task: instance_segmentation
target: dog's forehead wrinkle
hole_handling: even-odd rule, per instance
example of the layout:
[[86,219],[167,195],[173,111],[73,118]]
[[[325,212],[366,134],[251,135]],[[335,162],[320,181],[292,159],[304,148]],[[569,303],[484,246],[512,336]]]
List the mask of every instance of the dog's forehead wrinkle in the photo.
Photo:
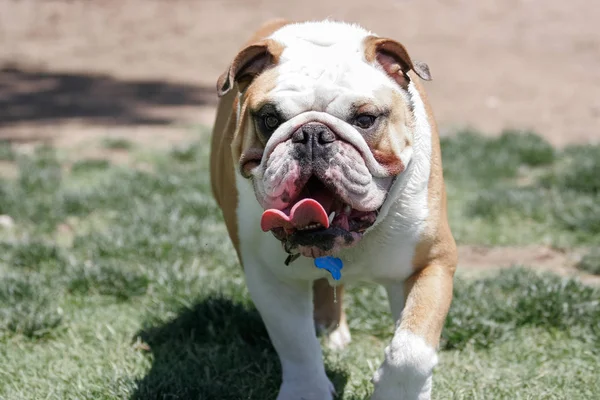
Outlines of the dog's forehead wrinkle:
[[379,85],[376,79],[363,79],[364,85],[357,85],[353,74],[349,74],[349,78],[335,81],[325,81],[296,79],[291,76],[281,77],[277,86],[271,93],[272,100],[277,103],[282,112],[288,119],[303,112],[310,111],[316,111],[327,112],[337,117],[344,118],[349,116],[348,114],[356,104],[381,103],[382,99],[378,99],[377,93],[386,86]]
[[293,87],[297,86],[301,87],[318,84],[320,85],[335,84],[340,81],[344,80],[345,76],[352,71],[353,66],[349,64],[349,60],[340,60],[339,58],[329,55],[321,57],[305,57],[302,53],[286,61],[281,61],[278,70],[280,82],[289,81],[294,81],[293,85],[288,83],[286,86]]
[[278,68],[278,77],[276,86],[272,89],[270,96],[281,108],[288,119],[303,112],[310,111],[317,111],[328,112],[335,116],[343,118],[348,117],[349,109],[357,102],[370,103],[377,102],[379,92],[385,89],[390,90],[396,90],[382,72],[369,65],[359,58],[342,62],[338,60],[327,65],[302,67],[307,61],[303,59],[281,64]]

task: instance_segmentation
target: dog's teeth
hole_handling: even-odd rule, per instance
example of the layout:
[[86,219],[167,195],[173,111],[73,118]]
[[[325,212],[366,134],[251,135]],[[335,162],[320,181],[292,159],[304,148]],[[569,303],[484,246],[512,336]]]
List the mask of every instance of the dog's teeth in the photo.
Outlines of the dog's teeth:
[[351,206],[348,204],[347,203],[344,207],[344,213],[349,214],[350,214],[351,210]]
[[335,217],[335,213],[336,215],[335,211],[334,211],[330,213],[329,218],[329,224],[330,222],[330,225]]
[[315,224],[310,224],[301,228],[298,228],[299,231],[311,230],[313,229],[322,228],[323,226],[322,224],[318,223],[313,223]]

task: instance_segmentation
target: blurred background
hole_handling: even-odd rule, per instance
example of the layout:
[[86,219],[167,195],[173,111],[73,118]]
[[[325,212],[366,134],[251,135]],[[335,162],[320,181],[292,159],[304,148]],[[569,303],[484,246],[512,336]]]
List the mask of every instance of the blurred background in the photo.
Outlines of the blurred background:
[[586,0],[508,0],[504,1],[418,0],[307,0],[299,2],[247,0],[180,0],[162,1],[140,0],[66,1],[0,0],[0,138],[20,139],[46,137],[69,142],[108,126],[122,133],[152,137],[178,135],[173,125],[191,123],[212,124],[216,99],[214,88],[215,80],[255,28],[270,17],[285,17],[294,20],[329,18],[357,22],[376,33],[402,41],[414,58],[429,63],[434,79],[427,87],[443,133],[465,125],[492,135],[505,128],[533,129],[554,144],[597,142],[600,137],[600,35],[598,31],[600,5]]
[[[208,145],[217,102],[215,82],[253,31],[268,18],[281,17],[297,20],[329,18],[357,22],[376,33],[402,41],[414,59],[429,63],[434,80],[425,84],[442,133],[442,151],[450,224],[460,252],[453,302],[442,336],[433,399],[587,399],[598,398],[600,345],[600,2],[589,0],[369,0],[269,0],[0,0],[0,400],[216,399],[227,400],[276,398],[280,364],[246,289],[242,271],[211,193],[208,169]],[[344,353],[325,352],[325,365],[341,400],[365,400],[373,389],[370,380],[394,329],[383,288],[373,284],[347,285],[344,300],[353,341]]]

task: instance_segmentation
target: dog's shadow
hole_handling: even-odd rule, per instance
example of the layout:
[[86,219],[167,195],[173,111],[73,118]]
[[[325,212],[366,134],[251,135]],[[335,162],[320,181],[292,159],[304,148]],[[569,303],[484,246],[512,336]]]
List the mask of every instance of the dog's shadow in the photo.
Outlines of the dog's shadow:
[[[171,321],[143,329],[136,335],[148,346],[152,356],[152,366],[148,373],[137,382],[137,389],[130,400],[166,399],[221,400],[267,400],[276,398],[280,381],[280,368],[278,359],[259,314],[254,308],[220,297],[210,297],[189,308],[183,310]],[[327,374],[334,384],[338,393],[342,393],[348,378],[344,371],[328,370]]]

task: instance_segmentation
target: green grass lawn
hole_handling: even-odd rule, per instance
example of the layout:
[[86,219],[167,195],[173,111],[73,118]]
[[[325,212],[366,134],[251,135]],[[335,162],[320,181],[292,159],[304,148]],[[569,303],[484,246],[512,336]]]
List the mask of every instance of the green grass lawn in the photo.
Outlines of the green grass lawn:
[[[279,379],[278,361],[259,316],[251,302],[219,212],[212,199],[207,171],[208,135],[202,130],[193,144],[160,153],[145,153],[137,146],[118,144],[119,151],[128,151],[141,168],[118,166],[107,160],[71,160],[67,154],[42,146],[32,156],[15,153],[7,143],[0,143],[0,158],[18,163],[18,178],[0,178],[0,215],[9,215],[15,222],[14,228],[0,228],[0,399],[271,399],[276,395]],[[592,399],[600,393],[600,289],[553,275],[540,275],[529,269],[518,267],[478,278],[458,277],[453,305],[444,331],[439,365],[434,378],[434,398],[442,399]],[[464,244],[507,245],[542,243],[566,248],[579,247],[591,249],[580,265],[583,270],[600,273],[600,165],[600,146],[574,147],[556,151],[536,135],[509,133],[491,140],[466,132],[443,141],[451,223],[458,242]],[[393,326],[382,289],[372,285],[350,287],[347,305],[353,342],[344,353],[326,352],[326,367],[342,400],[366,399],[372,389],[369,379],[380,362]],[[106,142],[99,147],[116,147]]]

